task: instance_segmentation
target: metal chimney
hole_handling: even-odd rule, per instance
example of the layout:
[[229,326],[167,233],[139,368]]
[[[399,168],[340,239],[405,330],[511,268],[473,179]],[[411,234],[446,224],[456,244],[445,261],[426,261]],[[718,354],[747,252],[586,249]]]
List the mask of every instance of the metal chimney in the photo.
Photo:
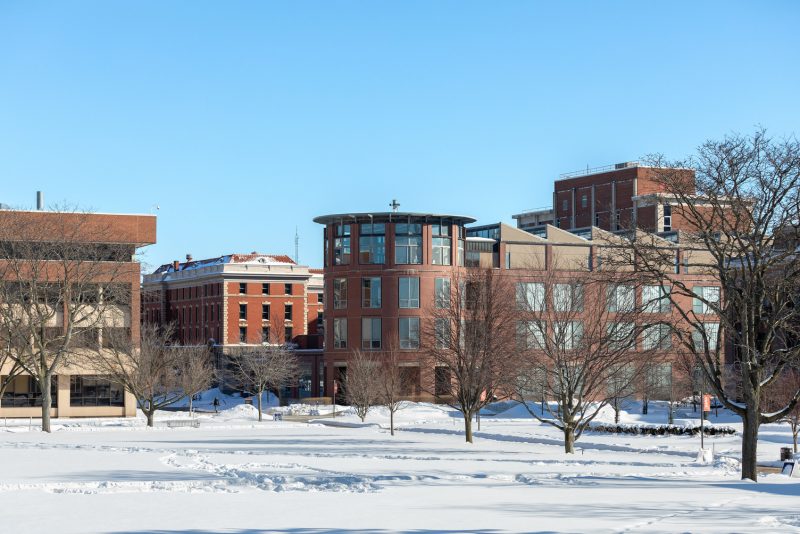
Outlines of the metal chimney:
[[37,191],[36,196],[36,208],[39,212],[40,211],[44,210],[44,196],[42,191]]

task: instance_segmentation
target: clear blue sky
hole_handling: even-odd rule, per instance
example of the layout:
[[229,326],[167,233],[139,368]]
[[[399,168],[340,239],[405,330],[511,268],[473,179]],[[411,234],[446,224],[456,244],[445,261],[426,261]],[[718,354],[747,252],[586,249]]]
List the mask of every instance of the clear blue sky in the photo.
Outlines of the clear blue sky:
[[120,2],[1,0],[0,5],[0,203],[32,208],[36,189],[44,189],[48,203],[67,202],[98,211],[147,213],[158,203],[158,244],[147,249],[144,260],[155,265],[192,253],[196,258],[251,251],[293,254],[295,226],[300,231],[300,262],[321,264],[321,228],[310,219],[325,213],[386,210],[392,198],[398,198],[404,210],[469,214],[484,222],[509,221],[512,213],[549,204],[553,180],[559,173],[631,159],[659,151],[673,158],[687,156],[702,140],[763,125],[775,136],[796,132],[800,123],[800,2],[472,2],[462,1]]

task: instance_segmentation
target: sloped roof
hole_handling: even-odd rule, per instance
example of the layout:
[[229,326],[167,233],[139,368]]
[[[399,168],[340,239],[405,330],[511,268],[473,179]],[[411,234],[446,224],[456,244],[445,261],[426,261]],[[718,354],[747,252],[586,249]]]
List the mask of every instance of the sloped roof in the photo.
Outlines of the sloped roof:
[[[233,264],[249,264],[272,265],[295,265],[295,262],[287,255],[276,255],[253,253],[247,254],[230,254],[212,258],[179,263],[177,271],[183,271],[197,269],[214,265]],[[176,272],[173,262],[159,267],[153,274],[160,274]]]

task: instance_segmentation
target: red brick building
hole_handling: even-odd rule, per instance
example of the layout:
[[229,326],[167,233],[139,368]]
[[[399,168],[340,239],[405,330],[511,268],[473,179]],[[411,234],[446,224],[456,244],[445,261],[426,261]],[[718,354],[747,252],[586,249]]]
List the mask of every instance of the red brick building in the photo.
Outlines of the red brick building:
[[[535,290],[549,295],[552,288],[541,287],[554,270],[560,276],[576,278],[583,272],[599,269],[610,253],[626,246],[626,238],[595,227],[571,231],[544,224],[543,232],[537,235],[503,224],[465,227],[475,219],[454,215],[386,212],[319,216],[313,220],[325,226],[324,265],[326,307],[325,380],[327,391],[346,374],[348,360],[355,350],[380,352],[398,346],[403,364],[418,380],[409,395],[430,395],[439,389],[434,382],[440,380],[439,373],[418,369],[423,349],[434,341],[423,337],[430,329],[420,328],[422,321],[431,321],[438,299],[449,302],[453,290],[451,280],[459,270],[479,267],[496,269],[499,275],[511,277],[513,284],[527,284],[524,291]],[[719,291],[718,285],[705,274],[687,266],[698,264],[697,256],[690,262],[684,261],[700,252],[685,249],[679,242],[656,238],[674,258],[675,278],[692,287]],[[653,322],[679,320],[676,309],[665,307],[654,310]],[[642,307],[652,298],[642,293],[660,295],[661,287],[631,288]],[[678,305],[690,308],[696,303],[684,298]],[[674,350],[673,345],[660,341],[665,351]],[[710,329],[719,321],[709,316]],[[673,373],[670,365],[665,372]]]
[[269,343],[291,343],[300,356],[304,370],[299,389],[295,392],[297,397],[319,396],[319,370],[322,352],[322,273],[297,264],[286,255],[233,254],[197,261],[188,256],[186,261],[162,265],[154,272],[144,277],[142,288],[142,321],[160,324],[174,323],[180,344],[212,344],[220,355],[245,347]]
[[[534,210],[514,215],[519,227],[528,231],[541,232],[543,224],[552,224],[557,227],[567,230],[594,227],[610,231],[622,230],[635,226],[649,232],[662,233],[689,229],[674,204],[656,179],[658,169],[640,165],[636,162],[626,162],[603,167],[563,174],[554,182],[553,203],[552,208]],[[694,194],[694,172],[688,169],[675,171],[686,174],[685,186]]]

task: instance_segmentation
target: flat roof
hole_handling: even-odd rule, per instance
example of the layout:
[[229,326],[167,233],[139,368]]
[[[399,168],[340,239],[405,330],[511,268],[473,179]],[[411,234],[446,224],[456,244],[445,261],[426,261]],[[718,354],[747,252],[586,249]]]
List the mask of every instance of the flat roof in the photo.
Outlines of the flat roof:
[[355,222],[386,221],[391,222],[396,219],[402,223],[401,219],[409,218],[438,219],[450,219],[457,223],[464,224],[469,224],[477,221],[475,218],[467,216],[450,214],[423,213],[409,212],[373,212],[371,213],[350,213],[323,215],[313,218],[314,222],[325,225],[340,222]]

